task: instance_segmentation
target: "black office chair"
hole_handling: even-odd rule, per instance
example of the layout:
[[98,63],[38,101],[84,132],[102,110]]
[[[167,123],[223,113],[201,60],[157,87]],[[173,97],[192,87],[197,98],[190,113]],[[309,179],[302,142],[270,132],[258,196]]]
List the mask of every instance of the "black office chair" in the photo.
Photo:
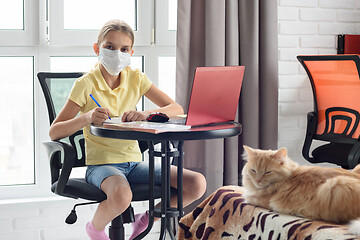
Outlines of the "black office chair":
[[[81,130],[65,139],[47,142],[44,143],[50,161],[51,181],[51,191],[62,196],[77,199],[84,199],[92,202],[76,204],[65,222],[69,224],[74,224],[77,218],[75,210],[77,206],[102,202],[106,198],[106,194],[96,187],[86,182],[84,178],[70,178],[70,174],[73,168],[85,166],[85,152],[84,139]],[[57,114],[62,108],[66,101],[75,80],[84,74],[78,72],[68,73],[57,73],[41,72],[37,74],[46,101],[49,117],[50,124],[53,122]],[[124,212],[113,220],[109,229],[109,238],[112,240],[121,240],[125,238],[125,233],[123,224],[126,223],[134,222],[134,212],[131,204]],[[149,186],[146,184],[131,185],[133,196],[132,201],[143,201],[149,199]],[[160,198],[161,194],[161,186],[155,185],[155,189],[154,194],[155,198]],[[139,147],[143,153],[147,148],[147,142],[143,142],[139,141]]]
[[[298,56],[297,58],[305,69],[310,80],[313,91],[314,101],[314,111],[308,113],[307,120],[307,129],[304,143],[302,153],[305,159],[312,163],[316,163],[327,162],[336,164],[346,169],[351,169],[360,163],[360,102],[359,98],[360,86],[360,55],[332,55],[314,56]],[[310,157],[310,150],[313,140],[317,140],[327,143],[315,148]]]

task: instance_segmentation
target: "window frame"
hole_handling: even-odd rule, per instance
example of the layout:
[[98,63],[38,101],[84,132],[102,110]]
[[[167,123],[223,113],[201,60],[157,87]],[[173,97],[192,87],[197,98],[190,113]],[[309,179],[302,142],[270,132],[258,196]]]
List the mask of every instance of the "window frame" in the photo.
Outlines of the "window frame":
[[164,12],[164,8],[165,9],[167,14],[157,14],[155,19],[156,25],[156,29],[155,27],[156,34],[155,41],[157,45],[166,45],[175,46],[176,44],[176,31],[170,30],[168,30],[169,20],[169,16],[168,12],[169,6],[169,0],[156,0],[156,12]]
[[[49,0],[48,12],[49,10],[49,19],[48,23],[49,29],[48,41],[51,45],[74,46],[88,46],[93,44],[95,39],[97,39],[98,31],[100,30],[68,30],[64,29],[64,0]],[[151,12],[145,9],[151,9],[151,1],[145,1],[137,0],[136,8],[137,6],[137,31],[134,31],[135,39],[135,44],[138,45],[148,46],[151,45]]]
[[[49,185],[50,174],[46,174],[49,172],[48,167],[46,170],[46,165],[40,162],[45,158],[40,156],[45,154],[45,151],[40,150],[41,146],[40,146],[39,142],[44,142],[40,139],[42,134],[38,132],[40,126],[46,123],[41,122],[48,119],[47,113],[44,113],[38,105],[37,96],[39,96],[38,91],[37,82],[35,78],[37,70],[38,48],[36,47],[33,48],[29,47],[0,47],[0,55],[6,57],[33,57],[33,67],[32,86],[33,86],[31,90],[33,93],[32,103],[33,107],[33,153],[32,157],[34,162],[34,183],[24,184],[16,184],[12,185],[0,186],[0,199],[8,199],[29,197],[42,196],[48,196],[45,190]],[[49,181],[43,181],[46,177]],[[44,102],[44,107],[46,107],[45,104],[45,99]],[[46,114],[46,118],[42,115]],[[37,116],[43,116],[39,118]]]
[[33,46],[39,44],[39,27],[38,29],[39,22],[39,18],[35,18],[31,16],[37,16],[39,13],[39,1],[35,0],[23,0],[24,29],[12,30],[0,30],[0,46]]

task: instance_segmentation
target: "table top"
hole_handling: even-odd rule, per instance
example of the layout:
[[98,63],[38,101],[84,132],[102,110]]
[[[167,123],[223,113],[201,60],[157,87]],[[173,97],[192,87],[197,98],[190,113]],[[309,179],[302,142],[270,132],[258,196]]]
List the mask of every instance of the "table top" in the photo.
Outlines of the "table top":
[[100,126],[91,125],[90,130],[91,134],[102,137],[133,140],[148,141],[159,140],[157,141],[166,140],[197,140],[208,139],[225,138],[235,136],[241,134],[242,130],[242,125],[236,122],[232,122],[230,123],[226,123],[207,126],[193,127],[189,130],[168,132],[155,133],[143,132],[141,131],[123,130],[107,128]]

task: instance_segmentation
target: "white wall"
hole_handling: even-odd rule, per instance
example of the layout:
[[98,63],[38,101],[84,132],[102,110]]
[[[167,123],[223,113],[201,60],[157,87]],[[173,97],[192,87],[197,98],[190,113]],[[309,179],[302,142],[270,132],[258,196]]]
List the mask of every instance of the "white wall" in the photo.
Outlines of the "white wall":
[[297,55],[317,54],[336,54],[337,41],[336,34],[360,34],[360,0],[278,0],[278,15],[279,23],[278,28],[279,50],[279,128],[278,132],[279,136],[279,147],[287,147],[290,157],[294,160],[302,164],[308,164],[301,155],[301,151],[306,129],[306,117],[308,112],[313,110],[313,100],[311,86],[306,74],[302,67],[298,62],[296,58]]
[[[289,149],[289,154],[294,160],[302,162],[301,149],[304,138],[307,112],[312,111],[312,94],[309,82],[302,68],[295,58],[300,54],[336,54],[336,35],[340,33],[360,33],[360,0],[279,0],[279,8],[278,12],[279,20],[279,147],[285,146]],[[41,199],[25,201],[0,201],[0,239],[13,240],[25,239],[30,240],[78,240],[87,239],[84,228],[86,222],[90,220],[95,210],[95,206],[78,207],[78,222],[73,225],[68,225],[63,222],[76,201],[58,197],[50,199]],[[158,239],[158,223],[147,239]],[[136,212],[145,211],[146,205],[138,202],[134,207]],[[131,226],[126,227],[127,235],[131,234]]]

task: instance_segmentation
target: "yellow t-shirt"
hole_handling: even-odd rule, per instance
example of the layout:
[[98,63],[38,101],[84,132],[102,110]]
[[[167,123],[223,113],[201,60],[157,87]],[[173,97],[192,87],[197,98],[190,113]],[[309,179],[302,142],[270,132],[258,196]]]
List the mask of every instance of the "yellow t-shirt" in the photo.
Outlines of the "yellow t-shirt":
[[[136,109],[136,105],[144,94],[148,91],[152,84],[148,77],[138,69],[132,70],[129,66],[122,71],[120,77],[120,84],[116,89],[111,89],[106,83],[101,73],[100,64],[90,72],[76,80],[70,94],[69,99],[76,103],[81,107],[80,114],[83,114],[97,107],[96,103],[91,99],[90,94],[97,100],[102,107],[109,109],[110,117],[117,117],[122,116],[123,112]],[[133,162],[137,162],[141,161],[141,154],[136,140],[125,140],[105,138],[92,135],[89,131],[89,126],[85,126],[83,130],[85,140],[86,156],[86,165],[94,165],[114,163]]]

